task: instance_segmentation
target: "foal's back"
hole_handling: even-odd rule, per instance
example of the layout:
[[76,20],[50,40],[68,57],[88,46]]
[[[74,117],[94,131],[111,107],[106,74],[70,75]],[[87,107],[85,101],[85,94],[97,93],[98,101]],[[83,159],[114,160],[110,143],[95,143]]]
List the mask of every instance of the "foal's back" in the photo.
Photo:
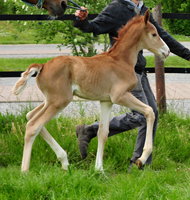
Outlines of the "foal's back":
[[65,94],[71,93],[82,98],[94,100],[110,100],[110,95],[113,86],[121,85],[125,85],[127,91],[130,84],[135,86],[136,82],[136,78],[134,70],[126,69],[126,62],[122,67],[122,63],[105,54],[101,54],[96,56],[90,57],[60,56],[57,57],[44,64],[43,68],[38,75],[36,79],[38,86],[47,98],[49,93],[52,97],[52,93],[62,95],[65,97]]

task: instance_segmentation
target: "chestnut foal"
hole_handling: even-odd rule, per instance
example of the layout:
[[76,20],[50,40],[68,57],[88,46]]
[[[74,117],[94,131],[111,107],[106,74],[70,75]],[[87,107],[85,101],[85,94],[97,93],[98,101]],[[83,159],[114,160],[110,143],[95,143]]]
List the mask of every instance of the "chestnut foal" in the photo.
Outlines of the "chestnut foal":
[[62,165],[63,169],[67,170],[69,165],[66,152],[60,146],[51,136],[44,126],[58,113],[68,105],[72,100],[74,95],[86,99],[100,101],[101,107],[100,120],[100,124],[98,132],[98,147],[95,168],[97,170],[103,171],[103,153],[109,130],[109,121],[112,104],[116,104],[121,105],[140,112],[145,115],[147,122],[146,140],[144,146],[144,150],[141,157],[135,162],[138,167],[143,165],[151,153],[153,148],[152,139],[152,130],[155,117],[152,108],[135,98],[130,92],[135,87],[137,80],[134,69],[137,59],[138,52],[145,48],[165,59],[169,54],[169,49],[159,36],[155,27],[149,21],[150,15],[148,10],[144,16],[137,15],[121,29],[114,45],[108,52],[91,57],[59,56],[44,64],[31,64],[28,68],[17,82],[12,90],[15,95],[18,95],[25,87],[29,78],[36,72],[38,72],[36,79],[37,85],[44,95],[45,101],[39,106],[27,114],[28,122],[26,126],[25,142],[22,163],[22,171],[28,171],[29,167],[33,142],[38,134],[40,133],[45,140],[55,152]]

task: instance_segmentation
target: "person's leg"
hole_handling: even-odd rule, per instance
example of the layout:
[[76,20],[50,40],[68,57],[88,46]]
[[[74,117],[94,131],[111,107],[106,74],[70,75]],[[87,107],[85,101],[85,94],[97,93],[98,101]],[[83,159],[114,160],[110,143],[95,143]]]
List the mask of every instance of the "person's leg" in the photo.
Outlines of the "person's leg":
[[[110,120],[109,130],[109,134],[108,137],[112,136],[116,134],[136,128],[143,125],[144,124],[146,124],[146,120],[145,116],[140,113],[136,111],[132,111],[131,113],[126,113],[126,114],[114,117]],[[87,150],[89,143],[91,139],[97,136],[97,132],[99,127],[99,122],[96,122],[91,125],[80,125],[76,126],[76,130],[78,139],[78,144],[82,159],[86,158],[87,154]],[[147,104],[146,96],[144,95],[141,82],[141,75],[137,74],[136,73],[138,81],[138,82],[134,89],[131,92],[134,96],[143,102]]]
[[[155,120],[153,128],[153,143],[154,141],[154,140],[157,128],[158,118],[158,111],[155,98],[150,86],[147,76],[144,73],[142,76],[142,81],[141,79],[143,89],[144,91],[144,95],[145,95],[148,102],[148,105],[152,107],[155,114]],[[142,126],[138,128],[138,133],[135,148],[133,155],[131,160],[134,162],[140,157],[143,151],[144,144],[145,140],[146,132],[146,124],[143,124]],[[147,160],[146,163],[146,164],[150,165],[152,161],[152,153]]]

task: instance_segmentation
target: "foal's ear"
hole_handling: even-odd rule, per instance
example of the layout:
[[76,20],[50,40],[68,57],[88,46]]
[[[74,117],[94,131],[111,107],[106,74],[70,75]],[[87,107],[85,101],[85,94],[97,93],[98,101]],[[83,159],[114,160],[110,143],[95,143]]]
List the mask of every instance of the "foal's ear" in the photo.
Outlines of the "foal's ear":
[[150,14],[149,9],[145,12],[144,19],[145,25],[146,25],[150,18]]

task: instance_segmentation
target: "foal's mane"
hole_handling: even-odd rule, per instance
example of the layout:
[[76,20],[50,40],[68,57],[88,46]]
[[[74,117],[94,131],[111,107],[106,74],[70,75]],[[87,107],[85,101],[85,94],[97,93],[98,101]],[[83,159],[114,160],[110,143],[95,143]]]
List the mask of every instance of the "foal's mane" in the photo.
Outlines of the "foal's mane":
[[139,14],[137,15],[133,18],[127,22],[127,24],[118,30],[118,38],[115,37],[112,39],[116,40],[116,41],[112,47],[110,48],[108,52],[105,52],[109,54],[110,53],[114,50],[115,50],[119,43],[123,40],[125,35],[130,32],[130,28],[135,25],[136,26],[140,29],[133,34],[139,34],[141,32],[142,28],[139,27],[143,27],[142,26],[138,26],[140,24],[143,20],[144,19],[143,16],[142,16]]

